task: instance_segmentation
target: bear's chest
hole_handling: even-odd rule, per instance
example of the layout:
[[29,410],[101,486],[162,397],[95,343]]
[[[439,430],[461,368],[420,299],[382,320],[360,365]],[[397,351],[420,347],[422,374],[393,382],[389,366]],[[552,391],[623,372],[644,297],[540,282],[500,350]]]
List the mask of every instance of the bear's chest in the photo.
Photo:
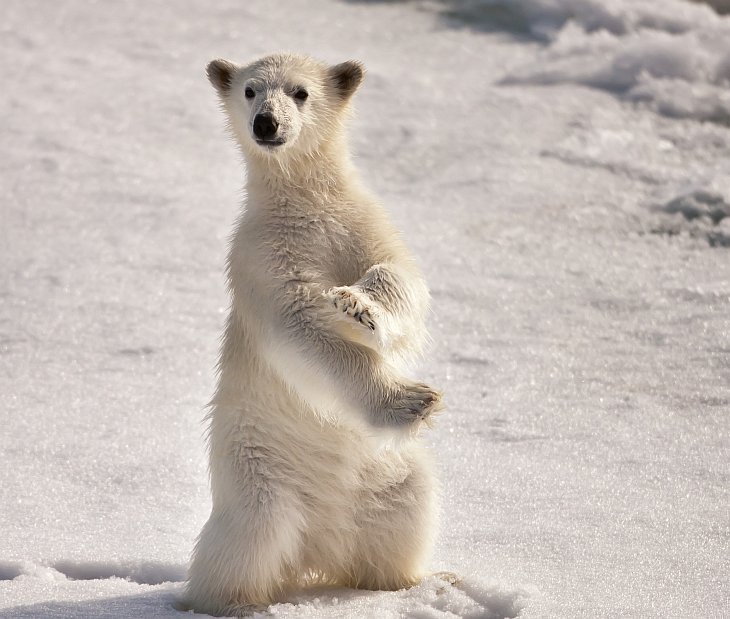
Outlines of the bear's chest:
[[362,226],[347,212],[328,211],[324,209],[300,209],[288,208],[272,214],[266,223],[258,240],[259,246],[277,262],[303,270],[319,272],[334,285],[343,285],[354,282],[369,268],[366,244],[361,234]]

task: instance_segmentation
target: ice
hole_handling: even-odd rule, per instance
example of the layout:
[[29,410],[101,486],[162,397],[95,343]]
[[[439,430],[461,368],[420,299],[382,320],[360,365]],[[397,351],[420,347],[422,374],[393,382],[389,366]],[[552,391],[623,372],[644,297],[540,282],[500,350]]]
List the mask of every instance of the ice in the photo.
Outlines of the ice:
[[0,235],[0,617],[183,617],[178,602],[190,550],[210,508],[202,419],[213,388],[217,345],[227,306],[223,273],[226,244],[238,207],[244,174],[203,68],[211,57],[245,60],[283,49],[310,53],[333,63],[356,57],[369,69],[351,125],[353,152],[366,182],[388,207],[426,274],[433,292],[432,349],[415,376],[445,389],[448,408],[425,438],[434,450],[443,489],[441,526],[431,568],[463,576],[454,587],[433,576],[408,591],[306,591],[269,609],[277,617],[716,617],[729,615],[730,343],[730,133],[727,96],[729,21],[704,4],[665,0],[518,0],[514,2],[349,2],[329,0],[109,3],[4,1],[0,57],[4,78]]

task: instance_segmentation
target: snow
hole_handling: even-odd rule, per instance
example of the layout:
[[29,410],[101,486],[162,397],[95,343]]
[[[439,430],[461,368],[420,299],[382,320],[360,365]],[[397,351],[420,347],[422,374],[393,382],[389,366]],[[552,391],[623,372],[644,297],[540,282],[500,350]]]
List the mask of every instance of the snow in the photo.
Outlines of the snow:
[[667,0],[556,0],[408,3],[293,1],[104,3],[5,1],[0,50],[5,83],[0,216],[0,450],[0,617],[182,617],[176,606],[192,544],[210,509],[201,418],[214,384],[214,362],[227,303],[223,278],[225,246],[239,203],[242,172],[203,68],[212,57],[246,60],[282,48],[306,52],[332,62],[357,57],[369,68],[350,135],[362,176],[387,205],[417,255],[433,291],[432,350],[415,375],[445,389],[449,409],[427,436],[439,464],[444,496],[441,528],[431,568],[464,576],[455,587],[434,576],[408,591],[310,590],[269,610],[276,617],[716,617],[730,615],[729,503],[730,317],[730,162],[728,21],[705,5]]
[[730,95],[727,90],[730,77],[730,49],[727,44],[730,33],[730,23],[704,6],[693,6],[681,0],[664,0],[660,11],[652,0],[616,0],[609,4],[597,0],[519,0],[504,5],[525,15],[529,32],[546,40],[546,47],[537,58],[505,78],[509,82],[544,84],[567,83],[585,84],[615,92],[668,116],[706,120],[727,124],[730,120]]

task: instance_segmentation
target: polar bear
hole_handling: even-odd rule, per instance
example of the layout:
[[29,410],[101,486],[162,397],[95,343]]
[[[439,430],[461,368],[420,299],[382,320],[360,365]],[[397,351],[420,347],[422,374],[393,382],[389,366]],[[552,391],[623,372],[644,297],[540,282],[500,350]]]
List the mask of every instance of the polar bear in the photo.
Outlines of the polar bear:
[[362,187],[350,161],[343,129],[350,99],[363,79],[363,66],[354,60],[331,66],[301,55],[275,54],[243,66],[222,59],[211,61],[207,70],[247,164],[246,202],[232,239],[227,267],[232,303],[221,346],[218,386],[209,408],[209,447],[213,510],[194,547],[186,589],[189,606],[201,613],[244,615],[282,598],[287,590],[314,582],[361,588],[392,590],[412,585],[421,578],[436,526],[436,484],[428,457],[417,437],[418,430],[442,404],[439,391],[403,377],[404,364],[421,350],[426,334],[424,320],[430,296],[414,261],[381,206]]

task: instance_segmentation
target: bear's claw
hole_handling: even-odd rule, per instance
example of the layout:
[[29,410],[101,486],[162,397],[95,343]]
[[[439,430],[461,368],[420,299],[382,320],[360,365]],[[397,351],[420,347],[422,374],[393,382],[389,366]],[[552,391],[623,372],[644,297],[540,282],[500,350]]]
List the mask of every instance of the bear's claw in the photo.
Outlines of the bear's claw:
[[348,286],[343,286],[330,289],[325,295],[332,303],[336,309],[350,317],[357,322],[371,331],[375,331],[376,325],[368,307],[355,290]]
[[411,423],[415,421],[425,421],[434,413],[442,409],[442,394],[422,383],[409,383],[401,386],[394,399],[388,408],[391,415],[396,423]]

